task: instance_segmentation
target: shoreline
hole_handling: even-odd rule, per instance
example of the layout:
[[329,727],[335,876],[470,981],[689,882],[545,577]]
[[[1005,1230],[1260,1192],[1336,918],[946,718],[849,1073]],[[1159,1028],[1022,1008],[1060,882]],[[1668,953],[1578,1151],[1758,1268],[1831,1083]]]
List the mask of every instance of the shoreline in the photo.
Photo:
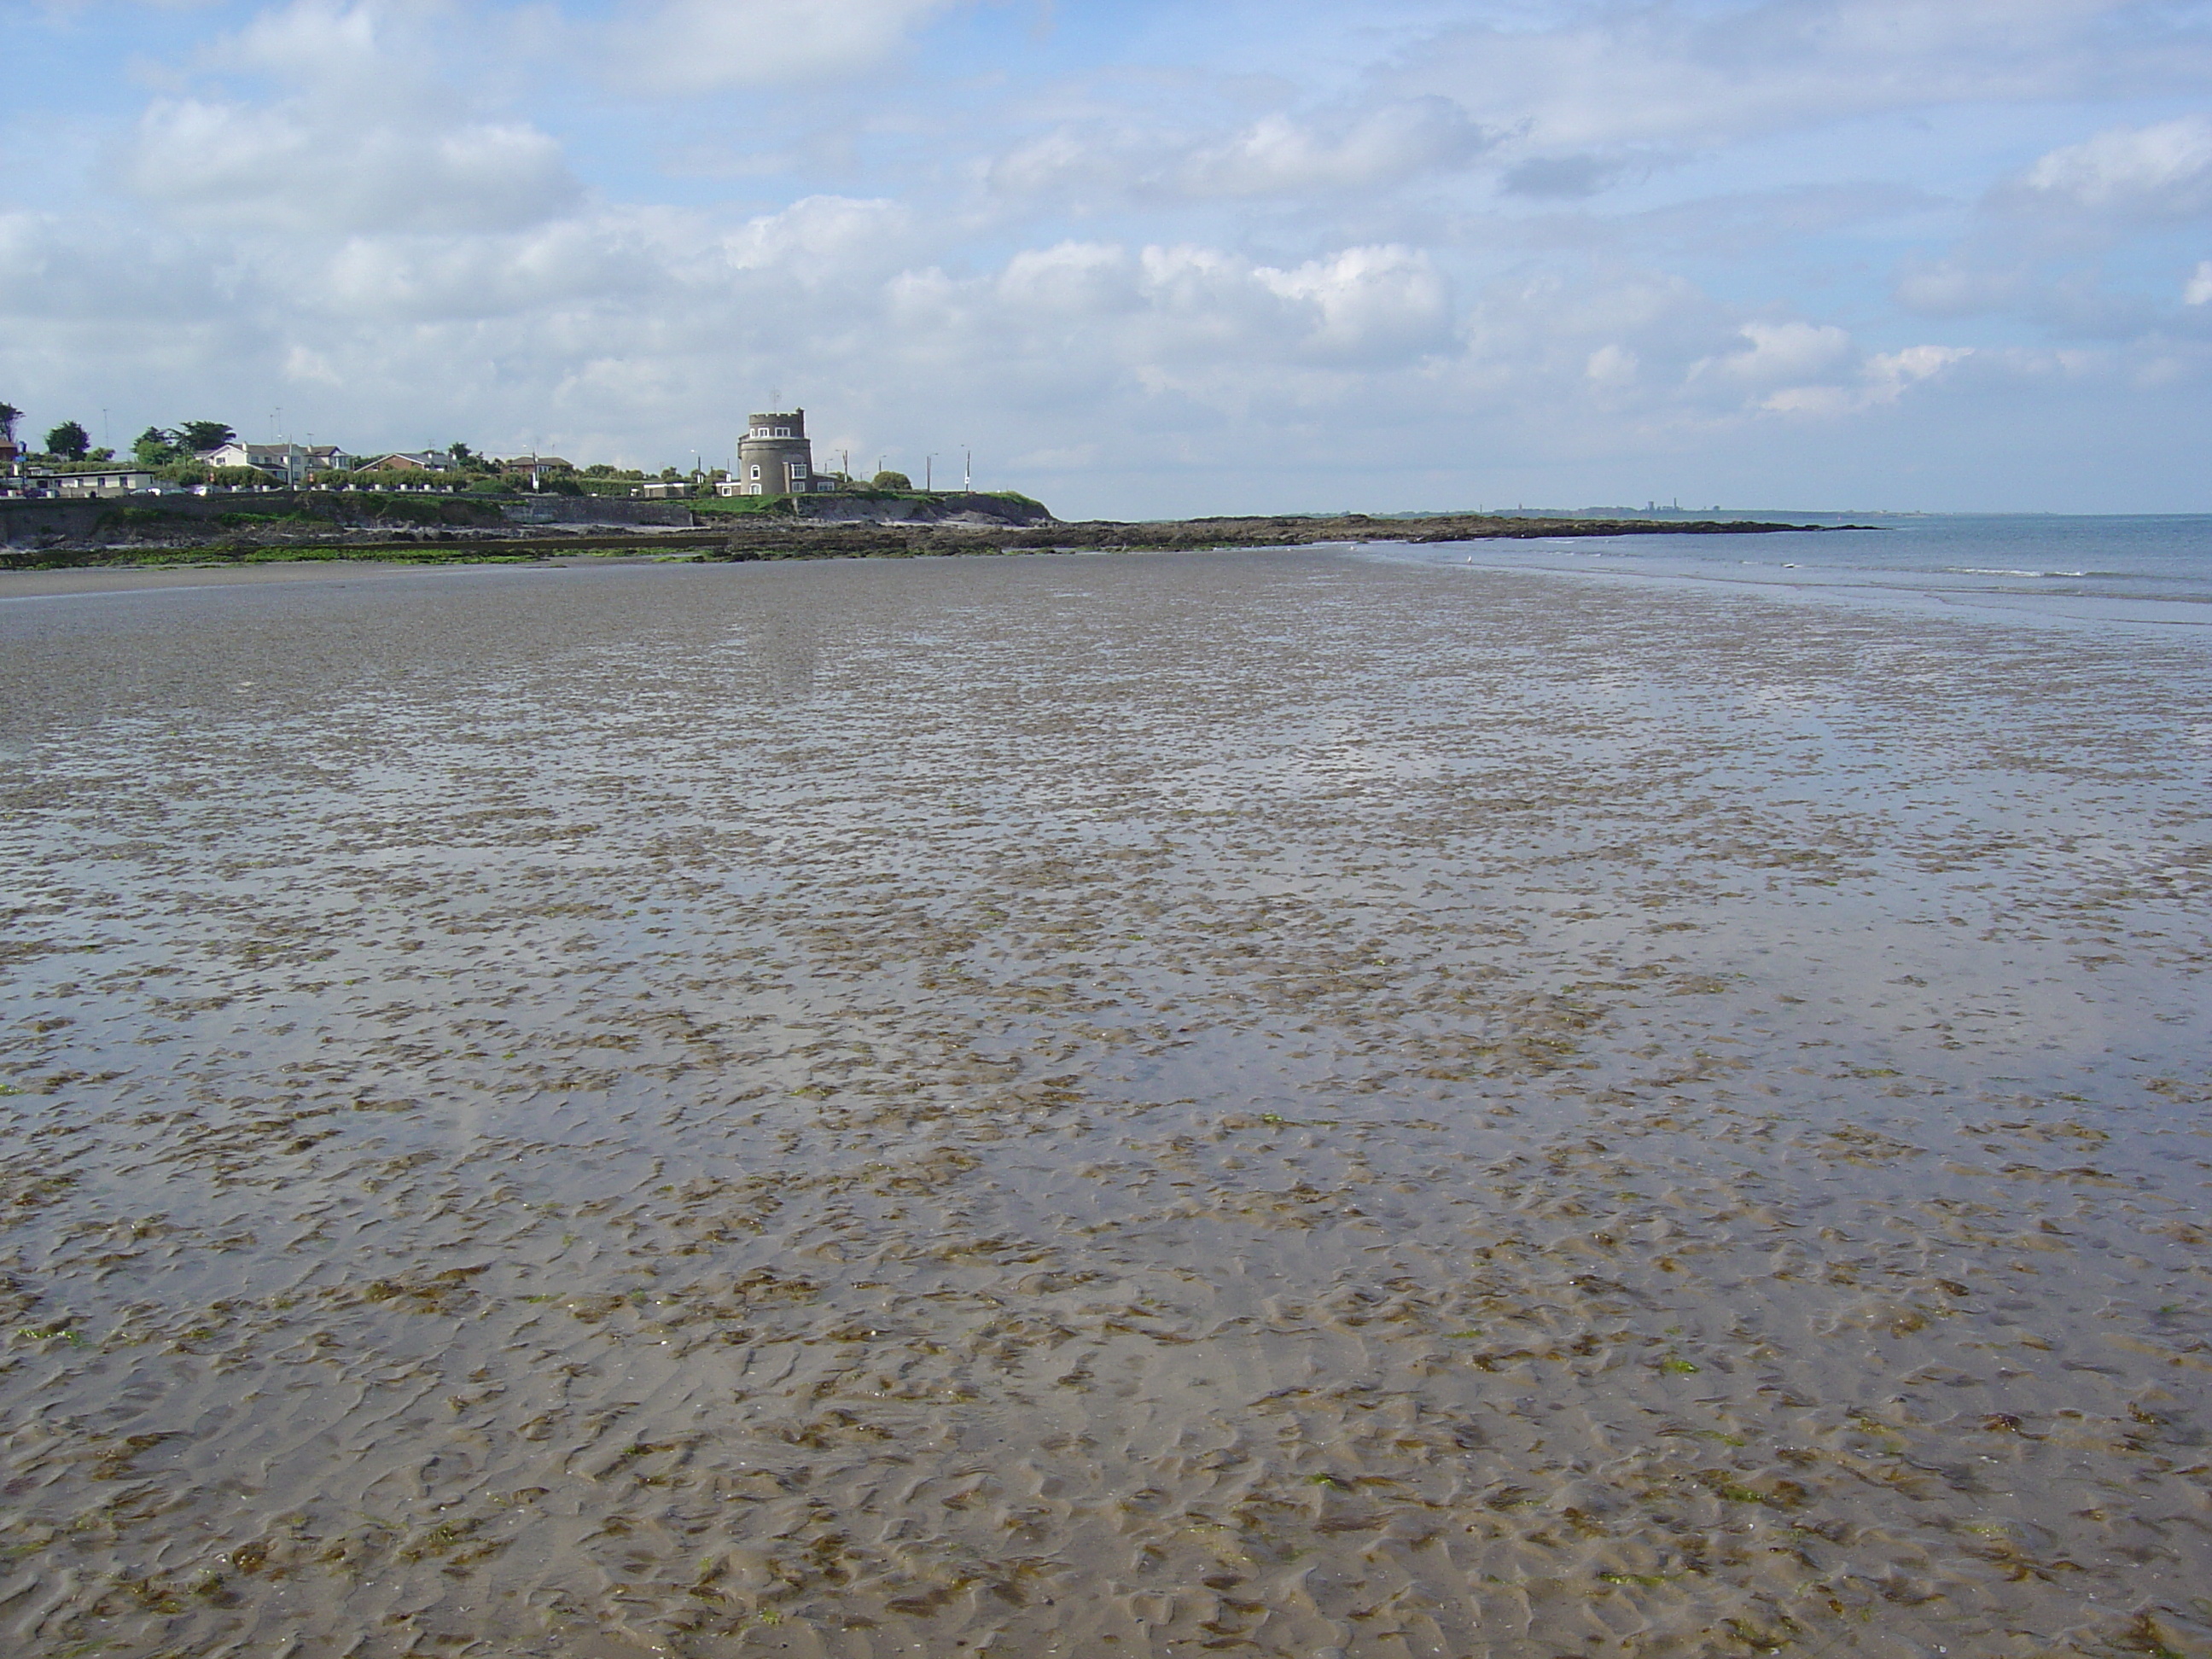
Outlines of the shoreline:
[[1032,525],[850,521],[750,516],[732,525],[613,529],[605,526],[542,526],[523,531],[447,528],[368,540],[341,539],[279,527],[187,540],[52,538],[40,545],[0,547],[0,575],[11,571],[143,567],[226,567],[273,562],[451,564],[537,562],[568,557],[659,556],[712,562],[851,557],[900,557],[946,554],[1208,551],[1384,542],[1409,544],[1658,535],[1693,537],[1820,533],[1870,526],[1742,520],[1670,521],[1468,514],[1429,519],[1247,517],[1142,522],[1085,521]]

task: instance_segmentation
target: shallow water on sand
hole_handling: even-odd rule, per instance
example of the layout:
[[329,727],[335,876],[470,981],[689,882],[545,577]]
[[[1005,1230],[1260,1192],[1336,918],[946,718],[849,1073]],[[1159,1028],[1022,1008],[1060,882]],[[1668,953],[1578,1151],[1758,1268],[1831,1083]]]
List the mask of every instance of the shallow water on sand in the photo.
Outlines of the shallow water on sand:
[[1317,1655],[2091,1654],[2212,1651],[2207,1304],[2208,659],[2191,647],[1297,554],[463,572],[67,599],[0,608],[9,908],[0,1205],[0,1645],[35,1655]]

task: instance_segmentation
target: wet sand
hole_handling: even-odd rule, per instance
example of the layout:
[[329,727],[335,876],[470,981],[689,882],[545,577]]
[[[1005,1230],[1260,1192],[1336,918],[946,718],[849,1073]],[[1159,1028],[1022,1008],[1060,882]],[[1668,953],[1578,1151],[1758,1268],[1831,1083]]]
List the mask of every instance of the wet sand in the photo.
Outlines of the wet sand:
[[2093,1655],[2212,1652],[2206,1002],[2211,665],[2191,646],[1304,553],[364,573],[0,604],[7,1138],[0,1169],[0,1648],[32,1655],[1034,1656]]

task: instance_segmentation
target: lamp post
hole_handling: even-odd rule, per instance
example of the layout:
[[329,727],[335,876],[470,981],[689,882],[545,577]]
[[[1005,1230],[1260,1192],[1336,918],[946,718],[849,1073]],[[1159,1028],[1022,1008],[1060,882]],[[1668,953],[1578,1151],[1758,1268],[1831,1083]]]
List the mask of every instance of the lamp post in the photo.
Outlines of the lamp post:
[[932,493],[933,489],[933,465],[934,453],[925,456],[925,493]]

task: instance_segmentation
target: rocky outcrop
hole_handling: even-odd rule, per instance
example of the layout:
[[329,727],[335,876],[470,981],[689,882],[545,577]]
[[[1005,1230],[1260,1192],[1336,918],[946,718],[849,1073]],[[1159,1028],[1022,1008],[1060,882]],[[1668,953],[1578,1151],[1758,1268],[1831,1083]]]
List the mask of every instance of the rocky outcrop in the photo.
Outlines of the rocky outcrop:
[[925,496],[859,491],[805,498],[798,503],[797,518],[810,523],[956,526],[979,527],[1030,526],[1058,523],[1042,503],[1018,495],[952,492]]

